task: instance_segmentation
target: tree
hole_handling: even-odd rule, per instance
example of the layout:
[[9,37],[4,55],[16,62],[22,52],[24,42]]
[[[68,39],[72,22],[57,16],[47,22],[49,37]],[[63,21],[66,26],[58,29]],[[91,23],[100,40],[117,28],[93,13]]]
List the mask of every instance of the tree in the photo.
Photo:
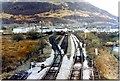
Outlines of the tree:
[[5,27],[1,27],[2,30],[7,30],[7,28]]
[[12,36],[12,40],[14,40],[18,42],[19,42],[19,41],[24,39],[24,36],[21,34],[13,34]]
[[34,40],[40,38],[40,34],[39,33],[34,31],[35,30],[32,30],[28,32],[27,33],[28,38],[27,36],[28,39],[33,39]]

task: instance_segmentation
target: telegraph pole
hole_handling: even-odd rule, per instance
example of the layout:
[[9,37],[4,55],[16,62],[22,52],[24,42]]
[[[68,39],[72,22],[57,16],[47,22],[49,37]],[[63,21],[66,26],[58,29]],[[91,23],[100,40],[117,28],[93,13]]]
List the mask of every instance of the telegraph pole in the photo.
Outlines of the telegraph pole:
[[40,24],[41,28],[40,26],[41,34],[41,39],[40,37],[41,41],[40,40],[41,48],[41,54],[43,54],[43,40],[42,35],[43,37],[42,33],[43,29],[42,30],[43,22],[44,21],[40,21]]
[[[118,79],[120,79],[120,55],[118,51]],[[120,28],[119,22],[120,24],[119,20],[120,22],[120,17],[118,15],[118,27]],[[120,31],[118,31],[118,35],[120,32]],[[119,39],[120,39],[120,35],[119,34]],[[120,3],[119,4],[120,6]],[[119,14],[120,14],[120,13],[119,12]],[[119,30],[119,29],[118,28],[118,30]],[[119,41],[119,40],[118,39],[118,41]],[[118,48],[118,50],[119,50],[119,49]]]

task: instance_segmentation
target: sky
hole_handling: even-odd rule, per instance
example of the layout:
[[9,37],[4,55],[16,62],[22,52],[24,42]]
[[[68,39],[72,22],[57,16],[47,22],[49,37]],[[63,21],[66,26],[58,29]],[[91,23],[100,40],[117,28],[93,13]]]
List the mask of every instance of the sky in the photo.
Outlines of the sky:
[[103,9],[116,16],[118,16],[118,3],[120,0],[85,0],[88,2],[94,5],[95,6],[101,8],[99,9]]
[[[116,16],[118,16],[118,3],[120,0],[28,0],[29,1],[69,1],[67,2],[71,1],[75,2],[73,1],[86,1],[94,5],[95,6],[101,8],[99,9],[103,9]],[[0,0],[1,1],[17,1],[15,0]],[[23,0],[16,0],[19,1],[25,1]],[[26,1],[28,1],[26,0],[24,0]]]

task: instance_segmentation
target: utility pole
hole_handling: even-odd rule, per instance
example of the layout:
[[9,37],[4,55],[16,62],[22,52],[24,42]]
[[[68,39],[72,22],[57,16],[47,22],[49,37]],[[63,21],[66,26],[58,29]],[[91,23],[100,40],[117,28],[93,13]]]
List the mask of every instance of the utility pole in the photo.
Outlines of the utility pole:
[[[120,56],[118,52],[118,79],[120,79]],[[119,21],[120,21],[120,17],[118,16],[118,28],[120,28],[120,22]],[[120,35],[119,35],[119,38],[120,38]],[[118,33],[120,33],[119,31]],[[118,41],[120,41],[118,40]],[[119,29],[118,29],[119,30]],[[118,50],[119,50],[119,49]]]
[[87,31],[88,33],[87,28],[87,23],[85,21],[84,26],[85,29],[84,32],[85,35],[84,36],[85,41],[87,37]]
[[41,48],[41,54],[43,54],[43,40],[42,35],[43,37],[42,31],[43,31],[42,27],[43,25],[43,21],[40,21],[40,24],[41,28],[40,26],[41,34],[41,39],[40,37],[41,41],[40,40]]

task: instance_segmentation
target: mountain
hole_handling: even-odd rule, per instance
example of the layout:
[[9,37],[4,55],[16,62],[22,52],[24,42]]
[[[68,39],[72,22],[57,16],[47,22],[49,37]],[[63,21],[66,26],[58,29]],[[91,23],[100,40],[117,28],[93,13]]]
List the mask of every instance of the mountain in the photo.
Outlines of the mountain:
[[44,20],[46,22],[50,22],[54,24],[55,25],[63,24],[76,23],[83,23],[81,22],[92,23],[94,25],[113,25],[118,23],[117,18],[116,16],[112,15],[106,11],[98,8],[94,6],[87,2],[3,2],[2,5],[2,10],[3,8],[1,15],[2,13],[2,17],[3,23],[38,23],[42,20]]

